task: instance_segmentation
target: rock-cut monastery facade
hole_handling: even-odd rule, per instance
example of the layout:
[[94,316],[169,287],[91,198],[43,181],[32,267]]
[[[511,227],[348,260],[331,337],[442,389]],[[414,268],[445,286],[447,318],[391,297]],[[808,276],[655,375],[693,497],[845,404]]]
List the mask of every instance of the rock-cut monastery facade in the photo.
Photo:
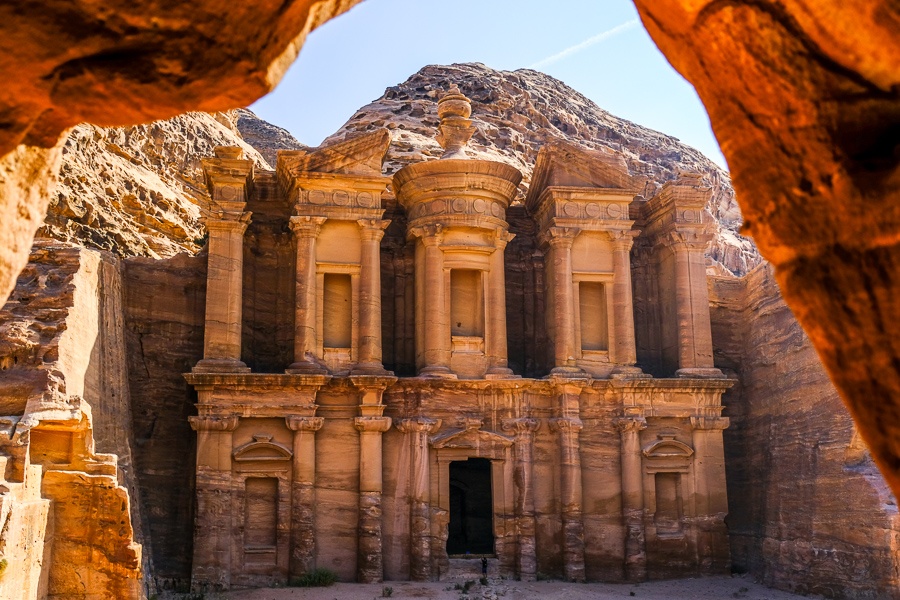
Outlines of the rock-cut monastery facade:
[[[454,86],[439,102],[441,159],[410,164],[389,179],[381,174],[391,135],[379,129],[315,150],[280,151],[275,173],[256,170],[237,148],[223,147],[203,163],[214,206],[210,210],[204,356],[185,377],[197,392],[196,503],[192,584],[197,590],[282,584],[317,567],[332,569],[345,581],[441,580],[460,557],[488,556],[493,574],[528,580],[543,575],[573,580],[627,581],[726,571],[730,565],[723,443],[722,393],[733,383],[714,367],[704,250],[711,236],[706,205],[710,192],[698,176],[684,174],[644,199],[645,180],[630,173],[619,155],[556,143],[540,151],[525,204],[513,202],[522,174],[506,163],[469,158],[466,147],[473,130],[468,100]],[[539,285],[512,293],[515,268],[506,250],[517,243],[543,265]],[[289,324],[290,339],[255,322],[249,297]],[[510,332],[511,310],[537,315],[535,331]],[[279,356],[278,347],[290,349],[279,369],[252,369],[254,355]],[[529,377],[511,367],[510,348],[529,365]],[[272,241],[290,228],[289,245]],[[254,261],[268,253],[270,270]]]

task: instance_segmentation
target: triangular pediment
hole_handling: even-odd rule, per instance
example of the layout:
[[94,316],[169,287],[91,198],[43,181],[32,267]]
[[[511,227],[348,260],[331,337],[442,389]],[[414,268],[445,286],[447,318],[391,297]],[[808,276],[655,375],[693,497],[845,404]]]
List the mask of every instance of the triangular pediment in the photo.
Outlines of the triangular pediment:
[[277,162],[277,171],[293,176],[297,176],[305,172],[368,176],[381,176],[383,162],[391,141],[390,132],[386,129],[380,129],[348,137],[343,140],[323,147],[301,150],[279,151]]
[[437,449],[448,448],[475,449],[496,444],[506,447],[512,445],[514,441],[512,438],[493,432],[470,428],[468,429],[451,429],[436,436],[431,439],[432,446]]
[[529,208],[534,208],[545,189],[549,187],[575,187],[609,189],[617,189],[637,193],[642,186],[642,181],[630,174],[628,166],[622,154],[606,148],[590,149],[565,141],[559,140],[544,145],[538,154],[526,203]]

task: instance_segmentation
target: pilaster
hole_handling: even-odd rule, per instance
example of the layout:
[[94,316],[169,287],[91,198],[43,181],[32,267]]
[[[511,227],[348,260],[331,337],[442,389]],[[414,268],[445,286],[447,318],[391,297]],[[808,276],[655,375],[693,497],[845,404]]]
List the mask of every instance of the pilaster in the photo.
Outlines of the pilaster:
[[[289,570],[290,576],[298,576],[310,572],[315,566],[315,462],[316,458],[315,435],[324,425],[324,417],[290,415],[285,418],[287,427],[293,431],[293,450],[291,508],[291,536]],[[317,408],[313,405],[312,412]]]
[[417,360],[420,376],[447,378],[456,378],[450,369],[451,347],[451,339],[449,319],[449,308],[446,303],[445,276],[441,246],[443,226],[439,224],[410,228],[409,235],[420,239],[416,249],[416,280],[422,284],[417,286],[416,307],[416,326],[423,334],[417,336]]
[[328,220],[324,217],[294,216],[290,218],[290,226],[296,241],[296,301],[294,351],[294,363],[288,367],[287,372],[299,374],[318,374],[327,372],[316,356],[317,298],[316,241],[322,225]]
[[576,365],[575,330],[575,312],[572,276],[572,247],[575,237],[580,233],[580,229],[573,227],[549,227],[543,233],[543,242],[547,247],[547,261],[549,272],[544,274],[548,283],[547,296],[548,303],[547,318],[547,326],[553,340],[553,366],[551,373],[561,375],[580,375],[584,373]]
[[381,276],[380,243],[384,235],[385,228],[390,224],[390,220],[370,219],[362,219],[357,221],[360,227],[362,248],[361,255],[359,305],[359,338],[358,361],[351,373],[356,374],[387,374],[383,367],[382,358],[381,291]]
[[525,417],[502,420],[503,430],[513,433],[515,438],[514,451],[515,455],[514,480],[516,484],[515,511],[517,530],[517,576],[524,581],[535,581],[537,572],[536,549],[536,527],[533,482],[533,458],[534,436],[540,425],[539,419]]
[[694,485],[697,499],[696,510],[697,540],[701,571],[705,573],[716,573],[727,572],[730,562],[730,550],[727,531],[724,521],[728,511],[725,467],[724,460],[723,432],[730,424],[729,418],[718,416],[695,416],[691,419],[694,454]]
[[646,544],[643,518],[644,508],[642,461],[640,438],[640,431],[646,429],[647,423],[640,409],[630,409],[624,417],[616,419],[615,426],[621,432],[622,490],[623,518],[625,529],[625,580],[634,582],[646,580],[647,572]]
[[503,379],[516,377],[508,366],[507,325],[505,271],[505,250],[508,244],[515,236],[503,228],[499,228],[495,230],[494,240],[495,248],[490,257],[488,312],[488,317],[486,331],[486,344],[488,367],[486,375],[486,379]]

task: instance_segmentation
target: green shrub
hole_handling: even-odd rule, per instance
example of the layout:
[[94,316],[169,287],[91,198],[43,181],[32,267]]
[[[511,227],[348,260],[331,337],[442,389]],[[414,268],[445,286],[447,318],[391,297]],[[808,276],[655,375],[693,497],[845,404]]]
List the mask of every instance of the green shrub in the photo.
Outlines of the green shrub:
[[393,592],[393,588],[389,586],[385,586],[382,590],[382,596],[383,598],[387,598],[392,597]]
[[301,576],[292,578],[289,582],[289,586],[294,587],[327,587],[333,585],[337,580],[336,574],[330,570],[325,568],[317,568]]

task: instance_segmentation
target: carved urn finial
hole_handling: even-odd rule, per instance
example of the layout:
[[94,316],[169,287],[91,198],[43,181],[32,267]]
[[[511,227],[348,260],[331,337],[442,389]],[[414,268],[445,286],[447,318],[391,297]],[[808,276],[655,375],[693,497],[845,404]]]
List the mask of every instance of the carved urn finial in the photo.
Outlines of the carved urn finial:
[[450,158],[459,159],[467,158],[465,147],[475,130],[469,117],[471,113],[471,102],[459,89],[458,85],[452,84],[447,93],[442,96],[438,102],[438,114],[441,120],[439,127],[440,131],[436,139],[444,149],[442,159]]

